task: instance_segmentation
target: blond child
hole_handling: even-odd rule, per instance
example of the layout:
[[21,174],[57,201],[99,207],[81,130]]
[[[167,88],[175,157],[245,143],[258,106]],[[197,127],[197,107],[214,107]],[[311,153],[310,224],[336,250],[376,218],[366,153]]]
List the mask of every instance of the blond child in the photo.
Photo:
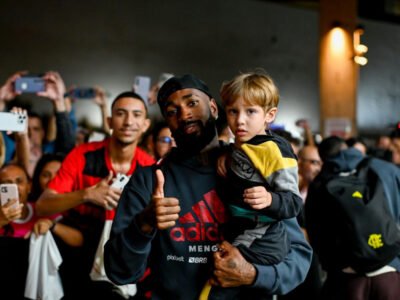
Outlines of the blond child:
[[[290,145],[287,141],[271,132],[268,128],[276,117],[279,100],[278,90],[271,78],[262,72],[252,72],[238,75],[230,81],[223,83],[220,92],[222,103],[226,112],[227,122],[235,138],[235,142],[231,145],[229,153],[221,158],[218,165],[218,172],[226,178],[226,188],[223,198],[226,202],[232,215],[232,219],[227,228],[225,238],[232,241],[246,259],[253,263],[268,265],[276,264],[282,261],[289,251],[290,243],[287,238],[285,227],[280,220],[295,217],[301,211],[302,201],[298,188],[297,167],[297,160]],[[212,287],[207,299],[234,299],[240,289]]]

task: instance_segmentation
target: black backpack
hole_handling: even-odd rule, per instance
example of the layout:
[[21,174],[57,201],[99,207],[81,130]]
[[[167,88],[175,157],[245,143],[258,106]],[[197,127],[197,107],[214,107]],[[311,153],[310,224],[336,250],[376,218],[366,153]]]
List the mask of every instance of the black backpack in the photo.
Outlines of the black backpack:
[[390,213],[388,206],[388,201],[385,194],[382,183],[378,176],[370,167],[371,158],[367,158],[359,163],[356,170],[352,173],[345,175],[336,176],[328,180],[326,187],[328,194],[328,199],[331,203],[332,211],[332,215],[337,222],[336,226],[335,237],[337,249],[342,253],[346,260],[343,264],[350,266],[356,271],[362,273],[370,272],[378,269],[386,265],[396,257],[400,252],[400,231],[393,217]]

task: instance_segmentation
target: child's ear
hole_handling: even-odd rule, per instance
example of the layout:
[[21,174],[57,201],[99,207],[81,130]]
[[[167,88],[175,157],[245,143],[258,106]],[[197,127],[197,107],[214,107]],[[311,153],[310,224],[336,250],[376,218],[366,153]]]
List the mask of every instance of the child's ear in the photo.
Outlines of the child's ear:
[[275,106],[274,108],[272,108],[266,112],[266,123],[270,124],[271,123],[274,121],[278,110]]

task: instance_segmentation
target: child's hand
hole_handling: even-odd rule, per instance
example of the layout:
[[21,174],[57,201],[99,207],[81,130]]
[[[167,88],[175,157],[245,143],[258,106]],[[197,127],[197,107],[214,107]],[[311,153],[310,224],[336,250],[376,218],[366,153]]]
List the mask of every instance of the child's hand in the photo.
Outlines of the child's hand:
[[243,196],[245,204],[246,203],[250,205],[253,209],[260,210],[262,209],[270,206],[272,201],[272,197],[271,193],[266,190],[264,186],[257,186],[245,190]]
[[222,177],[226,177],[227,175],[227,169],[226,165],[228,156],[227,154],[223,154],[218,158],[217,163],[217,171],[218,175]]

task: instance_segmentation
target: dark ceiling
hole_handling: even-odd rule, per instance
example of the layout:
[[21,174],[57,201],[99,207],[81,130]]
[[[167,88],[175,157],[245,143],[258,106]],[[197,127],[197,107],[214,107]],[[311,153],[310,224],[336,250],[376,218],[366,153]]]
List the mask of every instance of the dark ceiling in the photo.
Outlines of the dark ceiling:
[[[358,0],[358,13],[359,17],[369,19],[380,21],[400,24],[400,0]],[[319,5],[319,0],[310,0],[306,1],[294,0],[260,0],[262,1],[266,1],[296,6],[299,7],[318,10]]]

